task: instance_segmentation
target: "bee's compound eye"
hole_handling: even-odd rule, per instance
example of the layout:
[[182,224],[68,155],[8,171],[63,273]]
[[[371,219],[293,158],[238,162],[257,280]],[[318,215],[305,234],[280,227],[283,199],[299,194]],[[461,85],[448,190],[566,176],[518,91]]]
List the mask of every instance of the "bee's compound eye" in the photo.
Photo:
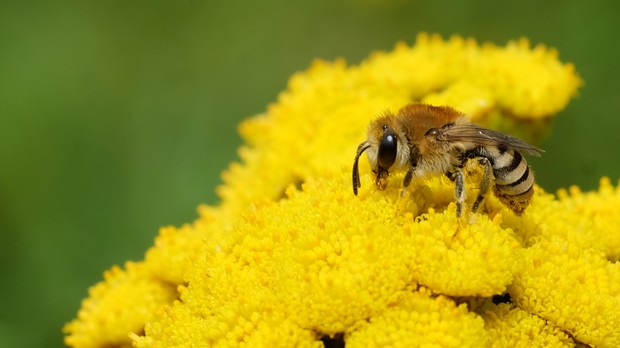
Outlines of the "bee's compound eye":
[[397,150],[397,139],[395,135],[390,133],[386,133],[383,137],[380,143],[378,154],[378,163],[380,168],[387,169],[393,164],[396,158]]

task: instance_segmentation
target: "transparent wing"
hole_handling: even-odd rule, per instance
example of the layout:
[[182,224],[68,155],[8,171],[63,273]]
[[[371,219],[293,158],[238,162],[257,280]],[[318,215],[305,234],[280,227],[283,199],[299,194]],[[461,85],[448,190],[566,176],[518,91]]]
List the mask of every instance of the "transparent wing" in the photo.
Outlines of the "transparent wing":
[[470,124],[458,124],[442,131],[447,141],[454,142],[466,142],[484,146],[496,146],[501,144],[511,149],[529,154],[537,157],[541,156],[544,151],[517,138],[500,132],[481,127],[477,125],[469,123]]

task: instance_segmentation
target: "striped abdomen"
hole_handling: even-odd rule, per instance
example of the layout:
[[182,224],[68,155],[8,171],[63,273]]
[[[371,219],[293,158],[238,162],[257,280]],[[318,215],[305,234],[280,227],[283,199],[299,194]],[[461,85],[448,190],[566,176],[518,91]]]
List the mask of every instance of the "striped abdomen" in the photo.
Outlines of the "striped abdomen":
[[534,192],[534,174],[521,154],[517,151],[511,150],[501,145],[496,149],[486,149],[487,155],[486,157],[490,160],[495,178],[494,193],[497,198],[517,215],[521,215],[527,207]]

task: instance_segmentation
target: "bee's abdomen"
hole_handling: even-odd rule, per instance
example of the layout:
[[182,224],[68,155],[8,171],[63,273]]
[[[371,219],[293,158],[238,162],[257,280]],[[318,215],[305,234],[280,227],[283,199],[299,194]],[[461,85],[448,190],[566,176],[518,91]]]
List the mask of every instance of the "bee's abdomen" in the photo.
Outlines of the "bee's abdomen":
[[497,197],[517,215],[521,215],[529,203],[534,191],[533,187],[534,181],[534,175],[527,163],[520,153],[500,146],[496,151],[488,151],[488,156],[493,168],[493,172],[495,179],[494,192]]

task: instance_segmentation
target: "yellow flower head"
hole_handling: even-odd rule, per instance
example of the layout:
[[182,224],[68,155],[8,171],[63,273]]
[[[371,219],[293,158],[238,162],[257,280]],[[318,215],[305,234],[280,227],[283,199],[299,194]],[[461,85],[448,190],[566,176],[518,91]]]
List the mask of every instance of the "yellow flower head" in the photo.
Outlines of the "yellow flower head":
[[533,347],[574,347],[575,343],[568,334],[552,324],[513,305],[502,303],[498,305],[492,305],[482,313],[487,330],[490,337],[491,347],[497,348],[510,347],[526,348]]
[[[618,347],[618,266],[607,260],[618,257],[617,238],[607,237],[618,217],[607,205],[618,205],[618,190],[606,185],[599,193],[561,192],[559,200],[538,188],[530,207],[522,217],[513,216],[495,197],[487,197],[483,214],[474,214],[457,220],[452,185],[446,178],[430,177],[412,184],[410,197],[400,197],[401,174],[390,177],[385,191],[374,189],[368,161],[360,162],[364,187],[356,197],[352,192],[350,171],[356,146],[363,138],[369,121],[386,110],[395,110],[413,100],[450,105],[465,112],[480,124],[517,126],[524,120],[545,120],[564,108],[581,83],[570,64],[559,63],[555,51],[539,46],[533,49],[523,40],[500,47],[455,37],[447,41],[435,36],[421,35],[413,48],[400,43],[392,53],[376,53],[358,66],[347,67],[344,62],[315,62],[309,70],[292,77],[287,90],[263,113],[241,124],[241,132],[247,144],[240,149],[242,164],[233,164],[223,175],[225,183],[218,191],[222,200],[217,207],[200,207],[200,219],[180,228],[164,227],[144,261],[113,269],[90,293],[76,319],[65,327],[67,345],[78,347],[128,346],[149,347],[217,346],[322,347],[329,341],[342,341],[350,346],[447,347],[480,347],[492,344],[525,346],[574,344],[575,340],[604,347]],[[477,170],[473,168],[466,181],[475,193]],[[490,300],[501,294],[512,303],[495,305]]]

